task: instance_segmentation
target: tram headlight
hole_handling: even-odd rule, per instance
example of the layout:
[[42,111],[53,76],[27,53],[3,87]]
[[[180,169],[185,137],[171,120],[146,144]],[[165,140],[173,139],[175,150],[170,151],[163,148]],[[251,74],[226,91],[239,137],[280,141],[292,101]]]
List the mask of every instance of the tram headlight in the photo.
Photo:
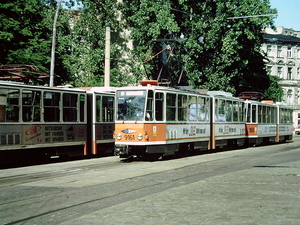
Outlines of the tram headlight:
[[143,136],[140,132],[137,136],[138,141],[139,140],[142,140],[143,138]]
[[117,140],[121,140],[122,136],[119,132],[116,136]]

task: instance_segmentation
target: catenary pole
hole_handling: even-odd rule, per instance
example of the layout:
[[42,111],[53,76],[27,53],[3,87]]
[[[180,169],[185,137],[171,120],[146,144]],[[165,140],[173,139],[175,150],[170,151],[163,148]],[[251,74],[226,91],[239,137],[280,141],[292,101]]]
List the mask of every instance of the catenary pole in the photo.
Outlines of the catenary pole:
[[106,34],[105,51],[105,67],[104,85],[105,87],[109,87],[110,85],[110,27],[106,27]]
[[57,5],[56,11],[53,24],[52,39],[51,59],[50,70],[50,79],[49,86],[52,87],[54,83],[54,72],[55,54],[56,36],[56,27],[58,15],[60,7],[62,0],[59,0],[58,4]]

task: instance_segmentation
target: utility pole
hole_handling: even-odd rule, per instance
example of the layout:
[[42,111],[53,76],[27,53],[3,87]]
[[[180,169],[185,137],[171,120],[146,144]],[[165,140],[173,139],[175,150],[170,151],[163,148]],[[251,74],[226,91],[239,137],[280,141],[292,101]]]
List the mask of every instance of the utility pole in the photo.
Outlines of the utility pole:
[[53,24],[52,41],[51,59],[50,70],[50,79],[49,86],[52,87],[54,83],[54,70],[55,58],[55,54],[56,36],[56,27],[58,15],[60,7],[62,0],[59,0],[56,11]]
[[110,27],[106,27],[106,34],[105,51],[105,70],[104,85],[105,87],[109,87],[110,85]]

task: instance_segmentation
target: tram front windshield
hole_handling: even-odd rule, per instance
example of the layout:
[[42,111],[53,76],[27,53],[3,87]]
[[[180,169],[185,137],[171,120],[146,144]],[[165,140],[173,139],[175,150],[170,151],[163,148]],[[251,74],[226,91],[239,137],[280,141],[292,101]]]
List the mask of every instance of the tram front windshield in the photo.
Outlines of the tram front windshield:
[[117,97],[117,104],[118,102],[117,109],[117,120],[122,120],[124,121],[129,120],[140,121],[144,119],[145,104],[146,98],[146,91],[117,91],[116,95]]

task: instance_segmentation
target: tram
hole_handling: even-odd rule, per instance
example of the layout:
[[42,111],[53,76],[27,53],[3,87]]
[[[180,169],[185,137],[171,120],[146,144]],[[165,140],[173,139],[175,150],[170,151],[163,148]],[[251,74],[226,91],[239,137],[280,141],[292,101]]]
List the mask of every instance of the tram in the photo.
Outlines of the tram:
[[293,132],[292,131],[293,128],[292,123],[292,109],[284,105],[277,105],[270,101],[264,101],[260,102],[247,100],[245,103],[246,113],[245,111],[246,119],[246,126],[247,140],[249,144],[254,145],[267,144],[277,142],[284,142],[292,139]]
[[176,155],[180,156],[203,150],[209,150],[240,147],[265,143],[269,143],[292,140],[292,109],[285,106],[245,100],[231,96],[223,92],[204,92],[200,90],[191,90],[184,87],[174,88],[159,86],[153,81],[149,81],[135,87],[126,87],[116,88],[116,103],[115,110],[116,114],[115,129],[115,154],[120,156],[121,158],[133,156],[158,158],[162,156]]
[[0,81],[0,147],[1,163],[5,163],[4,160],[17,161],[19,157],[56,157],[69,156],[67,157],[102,154],[108,151],[113,152],[114,142],[113,138],[114,120],[113,114],[114,98],[114,92],[111,88],[106,90],[99,88],[86,88],[80,89],[61,87],[47,87],[26,85],[14,82],[10,82]]

